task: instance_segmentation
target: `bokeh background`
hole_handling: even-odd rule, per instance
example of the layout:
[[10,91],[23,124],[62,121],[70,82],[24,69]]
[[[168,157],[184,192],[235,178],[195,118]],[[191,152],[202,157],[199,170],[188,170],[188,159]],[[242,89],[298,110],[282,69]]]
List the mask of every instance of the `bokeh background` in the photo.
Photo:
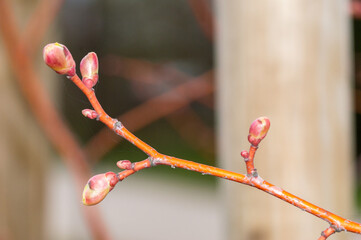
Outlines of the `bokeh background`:
[[[107,171],[118,172],[115,162],[125,159],[136,161],[145,159],[146,155],[105,128],[101,123],[84,118],[80,111],[91,106],[81,92],[65,77],[57,75],[45,66],[42,59],[42,48],[49,42],[60,42],[68,47],[77,63],[91,50],[99,56],[99,83],[94,87],[98,98],[108,115],[118,118],[128,129],[162,153],[243,173],[244,167],[239,152],[248,148],[247,137],[249,124],[257,117],[267,115],[271,120],[271,130],[256,156],[256,166],[263,178],[309,201],[352,220],[360,219],[361,193],[361,149],[360,145],[361,67],[361,1],[281,1],[265,2],[202,0],[105,0],[0,0],[0,97],[0,113],[0,239],[125,239],[130,240],[163,239],[244,239],[249,240],[316,239],[328,224],[262,192],[237,184],[192,172],[162,166],[141,171],[118,185],[98,207],[83,207],[81,203],[81,186],[85,185],[84,177]],[[361,239],[350,233],[335,234],[332,239]]]

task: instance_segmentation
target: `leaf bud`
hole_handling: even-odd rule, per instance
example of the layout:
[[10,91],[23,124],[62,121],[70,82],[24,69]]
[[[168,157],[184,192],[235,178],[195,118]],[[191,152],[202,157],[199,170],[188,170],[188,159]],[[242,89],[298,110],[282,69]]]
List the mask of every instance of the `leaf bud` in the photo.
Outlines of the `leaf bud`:
[[241,152],[241,156],[245,159],[248,159],[249,157],[249,153],[248,152],[244,150],[244,151]]
[[105,173],[96,175],[89,179],[89,180],[84,189],[83,194],[82,201],[84,205],[94,205],[98,203],[103,200],[106,196],[114,187],[118,182],[119,180],[117,176],[114,172],[109,172]]
[[75,67],[76,65],[74,60],[70,52],[67,48],[67,47],[59,43],[52,43],[47,45],[46,45],[43,50],[43,58],[46,64],[56,72],[59,74],[70,76],[74,76],[75,74]]
[[116,165],[118,166],[118,168],[127,170],[131,170],[132,168],[132,163],[128,160],[120,160],[122,161],[118,161]]
[[80,69],[83,83],[90,89],[94,87],[96,84],[98,80],[98,59],[96,53],[92,52],[90,52],[81,60],[80,65]]
[[95,119],[99,116],[95,110],[89,109],[83,109],[82,112],[82,114],[86,117],[90,119]]
[[261,118],[257,118],[251,125],[249,131],[248,140],[253,146],[257,147],[258,145],[261,141],[266,135],[270,127],[270,122],[268,118],[266,117],[259,117]]

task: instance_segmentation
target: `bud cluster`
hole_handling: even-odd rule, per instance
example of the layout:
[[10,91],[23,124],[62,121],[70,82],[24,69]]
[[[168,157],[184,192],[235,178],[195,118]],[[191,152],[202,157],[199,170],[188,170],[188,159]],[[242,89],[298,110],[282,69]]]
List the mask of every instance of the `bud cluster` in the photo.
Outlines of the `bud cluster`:
[[[70,52],[67,47],[59,43],[52,43],[45,46],[43,52],[43,57],[46,64],[56,72],[62,75],[66,75],[72,78],[76,73],[76,65],[74,60]],[[82,81],[87,88],[91,89],[95,86],[98,81],[98,59],[96,53],[90,52],[81,60],[80,65],[80,71],[82,75]]]

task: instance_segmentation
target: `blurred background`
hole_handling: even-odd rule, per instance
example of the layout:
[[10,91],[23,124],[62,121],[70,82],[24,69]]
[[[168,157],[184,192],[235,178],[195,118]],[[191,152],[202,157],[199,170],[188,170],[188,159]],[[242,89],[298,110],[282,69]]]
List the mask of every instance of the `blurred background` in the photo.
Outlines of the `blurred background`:
[[[257,1],[185,0],[106,0],[0,0],[0,114],[0,240],[17,239],[118,239],[136,240],[157,239],[242,239],[251,240],[316,239],[329,224],[260,191],[238,184],[188,171],[162,166],[144,170],[118,184],[105,200],[96,207],[82,207],[81,191],[90,175],[117,170],[115,163],[120,160],[140,161],[146,158],[145,154],[104,127],[101,123],[84,118],[80,110],[92,107],[83,94],[70,81],[47,68],[42,59],[42,48],[49,42],[59,42],[67,46],[77,63],[90,51],[96,52],[99,59],[99,81],[95,88],[98,99],[108,114],[119,119],[133,133],[162,153],[243,173],[245,169],[239,153],[248,148],[247,137],[250,123],[259,116],[269,116],[272,128],[256,154],[256,167],[264,179],[298,196],[346,218],[360,221],[361,191],[361,38],[361,1],[334,0],[330,1]],[[338,233],[332,239],[361,239],[352,233]]]

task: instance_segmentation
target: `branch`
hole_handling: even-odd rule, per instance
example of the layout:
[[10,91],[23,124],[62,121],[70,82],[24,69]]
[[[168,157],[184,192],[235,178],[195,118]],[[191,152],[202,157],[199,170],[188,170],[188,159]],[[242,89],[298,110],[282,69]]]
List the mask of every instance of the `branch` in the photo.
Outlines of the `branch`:
[[[166,89],[177,87],[186,82],[197,80],[196,79],[166,64],[161,64],[143,60],[127,58],[111,55],[102,58],[102,65],[105,63],[105,68],[102,66],[102,72],[108,75],[125,78],[131,82],[137,94],[134,94],[139,98],[148,98],[158,92],[156,89],[171,91]],[[182,107],[181,113],[177,112],[165,116],[161,111],[150,111],[152,116],[156,115],[160,117],[149,117],[149,113],[144,114],[145,110],[138,108],[137,114],[123,121],[123,116],[127,116],[127,112],[117,118],[127,125],[130,130],[134,132],[156,120],[163,116],[168,121],[175,131],[187,142],[207,158],[213,158],[214,156],[213,146],[214,140],[213,132],[192,109],[189,101],[188,106]],[[94,159],[99,160],[104,153],[109,151],[115,142],[110,140],[111,133],[107,131],[107,135],[107,139],[100,138],[98,134],[90,140],[90,144],[86,149],[94,153]],[[163,98],[164,102],[154,102],[154,106],[146,106],[150,109],[156,109],[168,108],[174,106],[174,111],[179,110],[177,106],[168,103],[174,99],[175,94],[169,94],[169,99]],[[212,98],[213,94],[209,94],[207,99],[194,96],[194,100],[208,108],[213,109]],[[194,91],[194,94],[201,94],[203,97],[202,91]],[[145,123],[141,126],[138,124],[140,119]],[[213,85],[213,80],[211,76],[208,80]],[[203,134],[193,135],[197,131]],[[179,98],[189,96],[180,95]],[[99,147],[99,145],[104,146],[104,149]],[[184,128],[189,129],[184,132]]]
[[[214,89],[212,84],[210,83],[209,79],[213,78],[213,72],[211,71],[204,74],[178,86],[169,91],[148,100],[117,118],[128,124],[126,125],[134,131],[135,131],[145,126],[150,123],[170,114],[188,105],[192,102],[198,99],[213,93]],[[93,159],[99,159],[119,142],[121,139],[112,139],[108,129],[104,128],[93,137],[87,144],[85,150]],[[152,110],[157,106],[157,112]],[[169,100],[173,98],[173,102]],[[145,119],[144,115],[148,116]]]
[[[116,166],[124,170],[116,174],[112,172],[97,175],[91,178],[85,187],[83,194],[83,203],[86,205],[93,205],[99,203],[115,186],[120,181],[140,170],[159,165],[167,165],[173,168],[180,168],[214,176],[240,183],[257,188],[293,205],[329,223],[334,230],[341,231],[345,231],[361,234],[361,224],[343,218],[302,199],[264,180],[258,175],[254,165],[254,157],[259,144],[266,135],[270,126],[268,118],[262,117],[255,120],[251,125],[249,133],[248,140],[251,144],[249,152],[245,151],[241,153],[246,162],[247,175],[245,175],[206,165],[177,158],[160,153],[127,130],[123,124],[116,119],[111,118],[104,110],[97,99],[93,88],[86,84],[75,73],[72,67],[76,67],[74,61],[67,59],[69,55],[65,46],[59,44],[55,44],[57,48],[61,46],[62,50],[53,51],[50,43],[44,50],[44,59],[47,64],[56,71],[68,76],[86,96],[94,109],[92,112],[85,115],[91,118],[95,118],[102,122],[117,134],[131,143],[148,155],[147,159],[139,162],[133,163],[127,160],[119,161]],[[88,71],[93,73],[94,79],[97,79],[98,67],[96,63]],[[322,234],[328,237],[333,230],[329,228]],[[62,59],[54,63],[52,59]],[[80,67],[82,71],[82,63]],[[58,55],[64,54],[64,56]]]
[[331,235],[336,232],[336,229],[332,226],[331,226],[325,230],[322,233],[321,231],[321,235],[319,239],[317,240],[325,240]]

